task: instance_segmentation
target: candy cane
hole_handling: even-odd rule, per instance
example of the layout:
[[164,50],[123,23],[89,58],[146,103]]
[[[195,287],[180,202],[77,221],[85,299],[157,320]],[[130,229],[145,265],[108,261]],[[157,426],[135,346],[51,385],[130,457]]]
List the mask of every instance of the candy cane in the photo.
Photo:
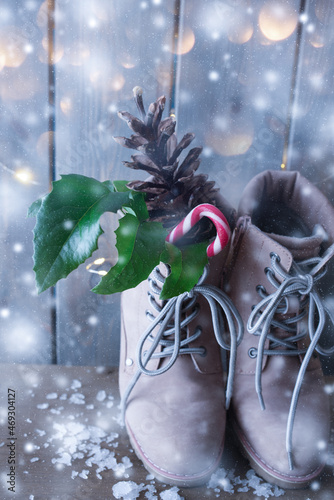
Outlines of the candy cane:
[[224,215],[214,206],[210,204],[201,204],[194,208],[171,232],[166,238],[166,242],[173,243],[179,239],[185,234],[203,217],[208,217],[216,227],[217,233],[215,240],[207,247],[207,252],[208,258],[218,254],[226,245],[230,237],[230,229],[227,221]]

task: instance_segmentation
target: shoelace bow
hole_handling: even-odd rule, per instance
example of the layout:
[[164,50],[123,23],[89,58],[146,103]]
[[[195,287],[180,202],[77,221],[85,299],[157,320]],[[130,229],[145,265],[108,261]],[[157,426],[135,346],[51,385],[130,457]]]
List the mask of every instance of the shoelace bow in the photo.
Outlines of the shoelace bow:
[[[182,332],[198,315],[199,309],[196,305],[198,296],[202,295],[207,301],[211,310],[213,330],[218,343],[223,349],[230,351],[229,367],[226,388],[226,407],[228,408],[232,395],[236,358],[236,350],[243,337],[243,323],[237,310],[227,295],[215,286],[203,284],[208,274],[208,269],[206,268],[198,283],[191,291],[170,299],[161,307],[155,299],[153,294],[160,295],[161,289],[158,283],[164,284],[165,279],[157,266],[153,274],[154,279],[149,279],[150,288],[153,293],[149,292],[150,303],[157,313],[155,317],[150,311],[146,313],[150,318],[152,322],[142,335],[137,346],[137,361],[138,369],[123,395],[121,406],[124,421],[127,400],[139,378],[143,374],[154,376],[164,373],[172,367],[179,355],[186,354],[196,354],[205,355],[205,347],[191,347],[191,343],[201,335],[202,331],[199,326],[192,335],[186,338]],[[155,370],[149,370],[145,367],[151,359],[162,358],[170,358],[165,365]],[[222,312],[226,316],[230,338],[230,344],[226,343],[223,336]],[[147,340],[152,341],[149,349],[143,352],[144,346]],[[155,352],[159,344],[163,347],[160,352]],[[159,324],[159,329],[156,334],[152,333]]]
[[[276,253],[271,253],[271,268],[266,268],[266,274],[269,281],[277,290],[269,295],[263,286],[258,286],[258,292],[262,299],[252,310],[247,325],[249,333],[259,336],[258,347],[253,355],[257,357],[256,364],[255,384],[261,407],[265,408],[262,392],[261,380],[263,355],[283,355],[287,356],[304,355],[297,377],[291,400],[287,424],[286,447],[290,469],[293,470],[292,443],[292,435],[297,405],[303,379],[310,360],[315,350],[322,355],[331,355],[334,351],[334,346],[330,349],[324,349],[318,344],[325,325],[326,313],[334,325],[334,320],[329,310],[321,300],[314,286],[315,282],[322,278],[327,271],[325,264],[333,255],[334,244],[323,258],[315,258],[306,260],[297,264],[293,262],[290,275],[280,266],[280,258]],[[288,299],[292,297],[298,298],[300,306],[300,313],[292,317],[278,321],[273,317],[277,314],[283,315],[288,313],[289,304]],[[308,331],[297,332],[297,323],[307,315],[308,308]],[[277,327],[292,335],[282,338],[274,335],[270,330]],[[309,333],[310,343],[307,348],[299,348],[297,342],[306,337]],[[269,349],[264,349],[267,338],[270,342]],[[275,274],[283,279],[282,282],[276,279]],[[314,323],[317,314],[317,324]],[[307,271],[312,266],[311,270]]]

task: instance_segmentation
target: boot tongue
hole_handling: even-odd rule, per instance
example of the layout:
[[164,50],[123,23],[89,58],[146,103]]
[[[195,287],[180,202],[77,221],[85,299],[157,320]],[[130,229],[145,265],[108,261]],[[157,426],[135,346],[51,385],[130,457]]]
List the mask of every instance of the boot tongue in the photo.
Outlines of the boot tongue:
[[321,249],[321,245],[324,241],[324,237],[320,234],[315,234],[309,237],[293,237],[287,236],[271,233],[267,233],[269,237],[270,237],[284,247],[290,251],[292,256],[295,261],[303,261],[303,260],[319,256]]

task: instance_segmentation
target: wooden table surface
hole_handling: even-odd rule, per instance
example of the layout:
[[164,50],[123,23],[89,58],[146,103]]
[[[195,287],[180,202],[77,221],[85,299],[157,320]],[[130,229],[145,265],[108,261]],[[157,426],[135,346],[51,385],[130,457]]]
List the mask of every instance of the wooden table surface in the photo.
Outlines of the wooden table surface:
[[[334,498],[334,480],[333,476],[334,456],[334,435],[332,431],[329,462],[319,481],[315,481],[311,489],[294,491],[283,491],[254,476],[249,466],[234,446],[228,430],[226,447],[220,467],[209,483],[202,487],[187,489],[177,488],[158,482],[151,477],[134,454],[124,429],[120,424],[119,396],[117,382],[117,368],[73,367],[49,365],[0,365],[1,373],[0,416],[0,457],[1,499],[30,500],[107,500],[116,498],[164,500],[225,498],[229,499],[270,498],[277,497],[292,500],[329,500]],[[334,388],[334,378],[329,378],[328,382],[329,392]],[[12,484],[16,492],[7,490]],[[11,459],[15,460],[15,466],[8,463]]]

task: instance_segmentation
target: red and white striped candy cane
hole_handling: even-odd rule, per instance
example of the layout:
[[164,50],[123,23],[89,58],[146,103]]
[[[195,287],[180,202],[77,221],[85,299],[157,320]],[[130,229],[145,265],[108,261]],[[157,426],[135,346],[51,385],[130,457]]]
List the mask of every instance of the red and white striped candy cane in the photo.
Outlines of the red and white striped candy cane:
[[210,219],[216,227],[217,233],[215,240],[207,247],[207,253],[208,257],[212,257],[216,255],[225,247],[229,240],[231,232],[227,221],[225,217],[221,212],[221,211],[211,204],[201,204],[194,208],[171,232],[166,238],[166,242],[173,243],[179,239],[191,229],[202,217],[206,217]]

